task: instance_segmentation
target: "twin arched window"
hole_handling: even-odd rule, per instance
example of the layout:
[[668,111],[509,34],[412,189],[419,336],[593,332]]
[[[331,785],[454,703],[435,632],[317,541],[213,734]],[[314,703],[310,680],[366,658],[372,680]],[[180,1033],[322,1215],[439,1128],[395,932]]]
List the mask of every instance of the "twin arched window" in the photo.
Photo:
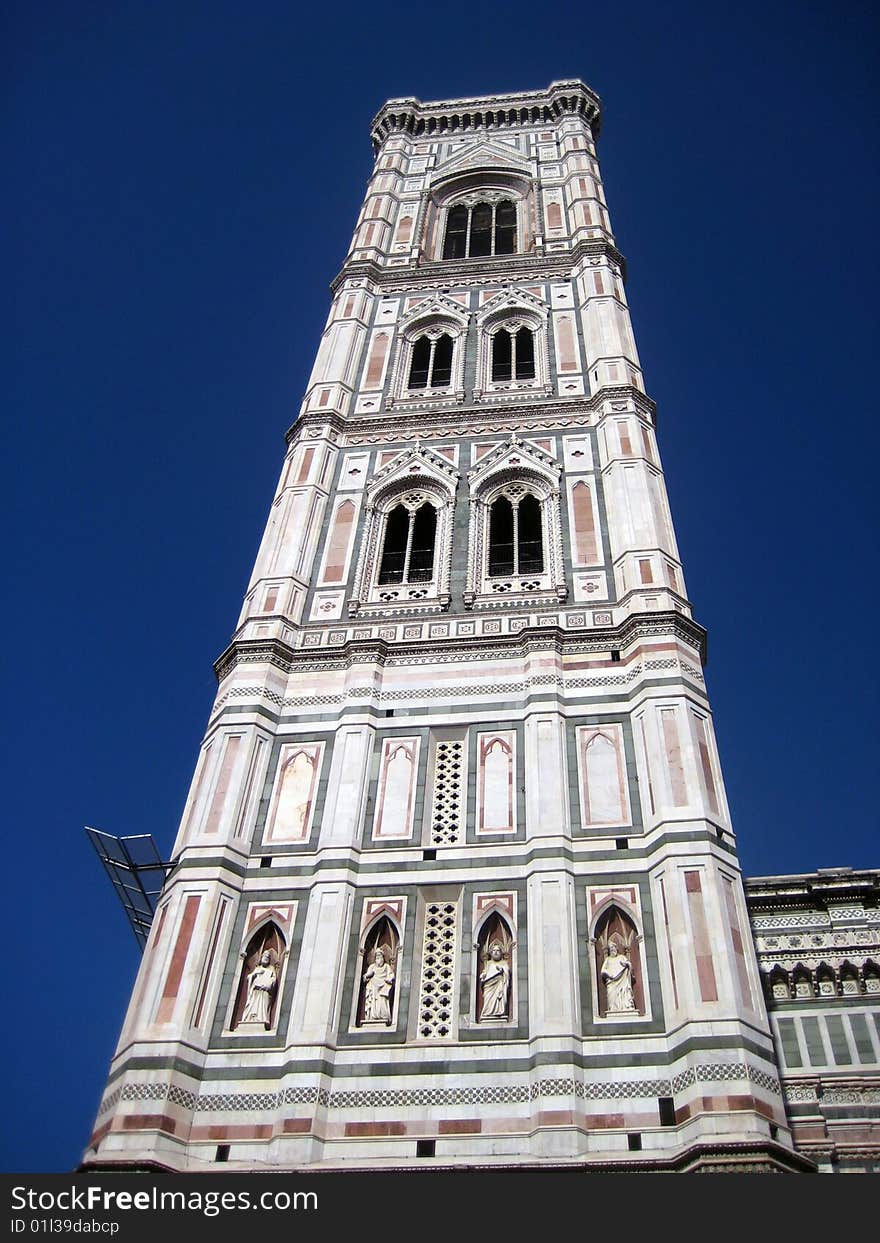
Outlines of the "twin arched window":
[[510,199],[497,202],[478,202],[471,205],[461,203],[450,210],[447,219],[443,253],[443,259],[454,259],[516,254],[517,213],[515,205]]
[[378,578],[378,585],[423,583],[433,580],[437,519],[436,510],[430,502],[425,501],[417,508],[411,508],[399,503],[388,514]]
[[445,388],[452,383],[453,339],[449,334],[444,333],[436,337],[425,335],[418,336],[413,343],[408,380],[408,389]]
[[507,575],[540,574],[544,569],[543,532],[541,505],[537,498],[530,493],[522,491],[518,495],[498,497],[490,507],[489,526],[488,575],[492,577]]
[[533,332],[527,327],[518,328],[502,328],[494,333],[492,338],[491,369],[491,378],[493,382],[535,379],[535,353]]

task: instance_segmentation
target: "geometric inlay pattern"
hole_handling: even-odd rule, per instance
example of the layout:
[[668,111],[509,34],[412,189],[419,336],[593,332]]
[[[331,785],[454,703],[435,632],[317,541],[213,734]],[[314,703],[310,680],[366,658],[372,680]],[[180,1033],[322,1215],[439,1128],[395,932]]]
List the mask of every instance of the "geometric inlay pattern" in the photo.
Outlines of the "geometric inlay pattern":
[[454,1036],[455,946],[457,915],[457,903],[428,903],[426,913],[418,1014],[418,1033],[421,1038],[450,1039]]
[[[340,1090],[332,1091],[314,1086],[285,1088],[276,1092],[196,1094],[175,1084],[157,1082],[128,1084],[112,1095],[115,1100],[167,1100],[199,1112],[244,1111],[272,1111],[289,1104],[318,1104],[331,1109],[356,1109],[525,1103],[547,1098],[570,1096],[587,1101],[655,1098],[669,1096],[700,1083],[745,1079],[777,1095],[781,1087],[774,1076],[744,1063],[712,1063],[689,1068],[670,1079],[631,1080],[596,1082],[571,1078],[544,1078],[531,1083],[485,1084],[471,1087]],[[815,1088],[788,1086],[785,1093],[789,1100],[815,1099]],[[880,1094],[877,1088],[856,1090],[860,1102],[875,1102]],[[442,912],[448,915],[453,904],[438,904]],[[836,1089],[825,1089],[824,1095],[831,1099]],[[110,1107],[111,1096],[104,1103],[105,1109]]]

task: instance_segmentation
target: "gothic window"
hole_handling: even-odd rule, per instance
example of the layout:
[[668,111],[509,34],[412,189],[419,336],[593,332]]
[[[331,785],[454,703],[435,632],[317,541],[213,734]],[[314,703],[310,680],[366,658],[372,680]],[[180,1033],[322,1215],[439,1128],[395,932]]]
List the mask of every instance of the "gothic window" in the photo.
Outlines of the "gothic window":
[[393,923],[387,916],[382,916],[372,927],[366,937],[361,962],[361,975],[355,1023],[359,1027],[384,1028],[390,1027],[394,1016],[399,938]]
[[497,498],[490,508],[489,529],[488,573],[490,577],[543,573],[544,568],[543,535],[541,505],[535,496],[521,488],[515,488]]
[[438,336],[420,335],[413,343],[408,379],[408,388],[412,390],[449,387],[452,381],[453,339],[449,334],[444,333]]
[[482,201],[471,204],[459,204],[450,210],[447,219],[443,255],[443,259],[456,259],[516,254],[517,211],[514,202],[506,199],[499,201]]
[[437,516],[434,506],[427,500],[416,507],[401,502],[388,513],[378,578],[379,585],[424,583],[433,580]]
[[492,353],[491,376],[493,382],[501,382],[513,380],[527,380],[535,378],[535,354],[533,333],[526,326],[518,329],[501,328],[492,336]]
[[284,937],[277,925],[270,922],[259,929],[251,938],[242,956],[243,960],[231,1026],[243,1033],[270,1030],[274,1024],[278,998],[281,970],[286,949]]

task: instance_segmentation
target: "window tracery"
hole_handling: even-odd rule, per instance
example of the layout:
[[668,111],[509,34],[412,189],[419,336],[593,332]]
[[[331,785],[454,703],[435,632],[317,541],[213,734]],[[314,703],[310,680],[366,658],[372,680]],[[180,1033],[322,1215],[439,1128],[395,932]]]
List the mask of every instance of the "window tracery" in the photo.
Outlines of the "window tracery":
[[465,607],[473,607],[478,601],[506,597],[512,602],[561,600],[567,595],[562,556],[558,464],[547,454],[515,441],[492,452],[471,473],[471,514],[467,587],[464,596]]
[[497,195],[488,194],[458,202],[447,212],[442,258],[447,259],[461,259],[515,254],[517,250],[517,206],[510,198]]

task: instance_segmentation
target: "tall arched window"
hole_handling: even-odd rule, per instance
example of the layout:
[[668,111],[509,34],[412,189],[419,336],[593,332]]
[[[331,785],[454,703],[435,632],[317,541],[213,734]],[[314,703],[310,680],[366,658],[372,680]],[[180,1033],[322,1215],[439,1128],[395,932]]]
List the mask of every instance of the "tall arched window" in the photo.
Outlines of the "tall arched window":
[[530,493],[519,488],[513,495],[502,495],[491,505],[489,520],[489,576],[533,574],[542,574],[544,566],[542,514],[540,502]]
[[492,354],[491,377],[493,382],[535,379],[535,361],[534,338],[532,331],[525,326],[518,329],[503,328],[496,332],[492,338]]
[[443,259],[453,259],[499,255],[508,255],[516,253],[516,206],[510,199],[493,202],[483,201],[472,204],[460,204],[452,208],[448,214],[443,253]]
[[433,579],[437,517],[435,508],[429,501],[425,501],[416,507],[399,504],[388,514],[378,579],[379,585],[429,582]]
[[445,333],[435,337],[424,335],[420,336],[413,342],[408,381],[408,388],[412,389],[443,388],[450,386],[452,380],[453,338]]

